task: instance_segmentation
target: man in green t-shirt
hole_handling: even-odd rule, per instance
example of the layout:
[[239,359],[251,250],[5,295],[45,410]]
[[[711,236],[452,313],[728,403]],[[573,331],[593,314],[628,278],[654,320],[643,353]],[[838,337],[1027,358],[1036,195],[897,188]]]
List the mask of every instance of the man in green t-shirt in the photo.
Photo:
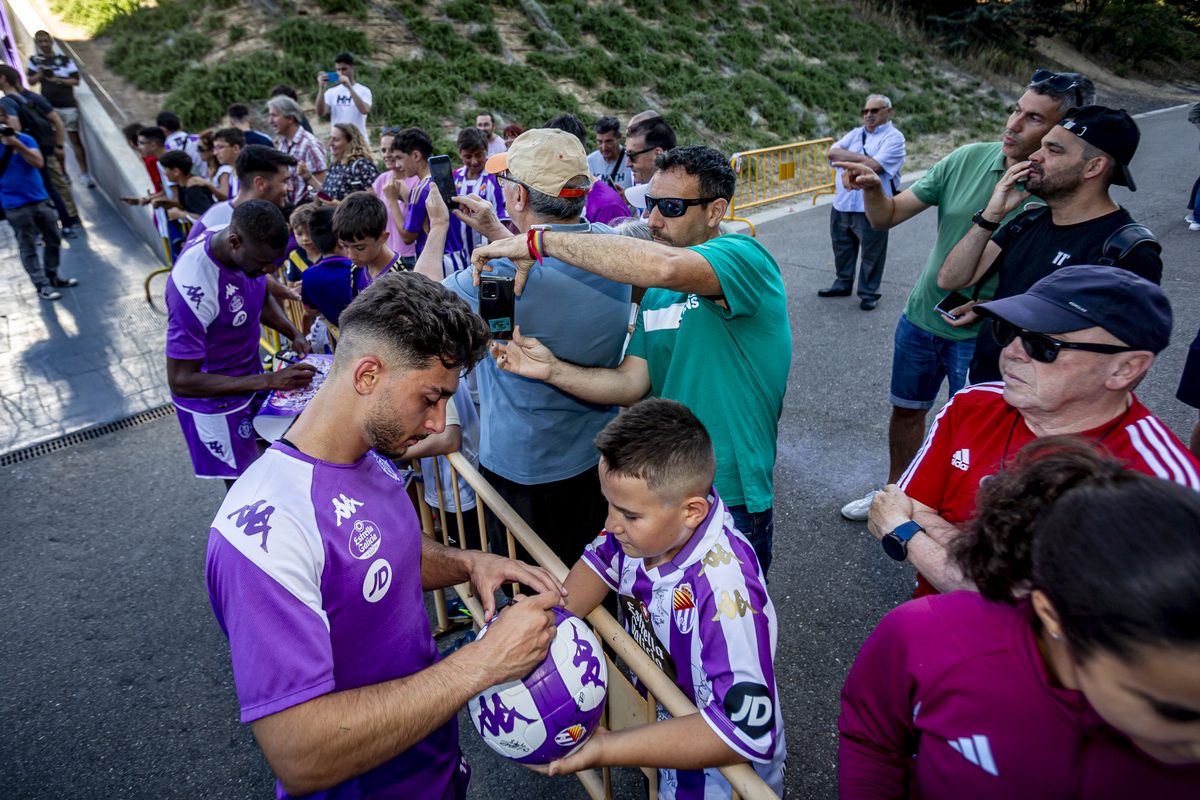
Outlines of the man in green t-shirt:
[[[649,394],[682,402],[701,419],[713,440],[717,459],[716,491],[751,544],[765,573],[770,564],[773,529],[773,478],[778,424],[791,363],[792,343],[783,282],[777,263],[763,246],[747,236],[719,234],[737,180],[725,157],[706,146],[673,148],[659,155],[647,198],[652,242],[612,235],[545,232],[540,242],[522,237],[507,238],[474,250],[475,277],[494,259],[508,258],[517,266],[516,289],[519,294],[536,255],[551,257],[618,282],[649,288],[643,299],[625,357],[616,369],[584,368],[559,359],[537,340],[514,331],[512,343],[493,342],[492,353],[501,369],[545,382],[582,400],[598,404],[630,406]],[[610,515],[623,513],[610,505]]]
[[[875,230],[888,230],[934,205],[938,207],[937,237],[925,267],[909,297],[895,333],[889,402],[893,405],[889,428],[890,469],[887,484],[895,483],[922,446],[928,410],[932,408],[944,380],[948,380],[951,395],[963,388],[975,347],[979,317],[970,310],[974,304],[991,299],[997,280],[994,276],[943,313],[936,308],[949,294],[937,286],[937,275],[950,251],[975,223],[975,214],[986,207],[997,182],[1009,167],[1023,161],[1040,148],[1042,139],[1071,109],[1095,102],[1093,82],[1082,74],[1037,70],[1008,120],[1002,142],[969,144],[956,150],[936,164],[910,188],[892,198],[883,191],[878,175],[858,163],[833,163],[845,171],[843,178],[846,188],[863,190],[867,219]],[[844,506],[841,513],[848,519],[866,520],[875,491]],[[1002,220],[1004,225],[1038,198],[1031,197]]]

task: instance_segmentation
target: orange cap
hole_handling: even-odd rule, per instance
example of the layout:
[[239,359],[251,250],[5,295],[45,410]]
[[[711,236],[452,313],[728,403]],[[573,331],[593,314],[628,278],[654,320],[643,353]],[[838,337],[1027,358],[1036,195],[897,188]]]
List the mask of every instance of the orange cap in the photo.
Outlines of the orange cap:
[[[488,173],[497,174],[507,170],[513,178],[544,194],[560,197],[580,197],[587,194],[593,182],[585,150],[576,136],[560,129],[533,129],[523,133],[514,140],[507,152],[488,157],[485,168]],[[588,188],[564,188],[568,182],[580,174],[588,178]]]

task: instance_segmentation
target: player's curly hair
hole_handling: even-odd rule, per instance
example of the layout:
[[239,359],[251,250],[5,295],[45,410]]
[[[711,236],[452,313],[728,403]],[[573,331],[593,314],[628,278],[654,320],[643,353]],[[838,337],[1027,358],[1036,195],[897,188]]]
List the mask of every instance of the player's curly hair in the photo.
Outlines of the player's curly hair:
[[977,517],[951,548],[951,556],[984,596],[996,602],[1015,603],[1014,591],[1041,590],[1052,603],[1074,654],[1081,659],[1098,649],[1126,657],[1139,645],[1195,647],[1200,641],[1200,493],[1179,484],[1130,470],[1077,437],[1048,437],[1026,445],[1007,469],[983,484],[977,497]]
[[486,354],[490,336],[488,327],[463,299],[434,281],[413,272],[389,272],[381,275],[342,312],[339,319],[340,338],[333,367],[348,363],[378,348],[382,349],[390,367],[403,370],[428,368],[436,358],[447,368],[473,368]]

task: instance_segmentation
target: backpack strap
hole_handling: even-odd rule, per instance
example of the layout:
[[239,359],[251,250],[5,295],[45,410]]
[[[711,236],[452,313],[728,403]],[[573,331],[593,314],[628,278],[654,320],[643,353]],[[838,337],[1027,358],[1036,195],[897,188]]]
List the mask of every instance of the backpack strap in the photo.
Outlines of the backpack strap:
[[1162,248],[1152,232],[1145,226],[1135,222],[1124,225],[1115,231],[1107,238],[1102,247],[1102,256],[1097,260],[1099,265],[1116,265],[1129,256],[1136,247],[1144,245],[1154,250],[1156,254],[1161,254]]

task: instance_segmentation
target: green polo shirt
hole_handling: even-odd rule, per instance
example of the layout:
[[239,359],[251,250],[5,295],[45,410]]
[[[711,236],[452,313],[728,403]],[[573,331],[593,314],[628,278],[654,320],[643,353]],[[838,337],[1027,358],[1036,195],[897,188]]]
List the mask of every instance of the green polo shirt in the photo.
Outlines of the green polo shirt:
[[[937,286],[937,275],[949,253],[971,228],[973,215],[987,205],[1006,168],[1001,143],[972,143],[957,149],[936,164],[910,188],[920,202],[938,207],[937,237],[924,269],[907,301],[904,313],[910,323],[930,333],[949,340],[964,341],[976,338],[979,331],[979,324],[958,328],[951,326],[935,308],[947,292]],[[978,296],[979,301],[990,300],[995,291],[999,276],[993,276],[981,289]],[[1006,224],[1031,203],[1042,203],[1040,199],[1032,196],[1005,217],[1002,224]],[[963,293],[973,296],[973,288]]]
[[776,456],[777,430],[791,362],[792,342],[784,286],[777,262],[756,239],[732,233],[690,248],[704,256],[719,278],[725,306],[709,298],[661,289],[650,289],[645,293],[626,354],[647,360],[653,395],[682,402],[701,420],[713,441],[717,465],[715,487],[727,506],[745,505],[752,514],[773,507],[773,469]]

